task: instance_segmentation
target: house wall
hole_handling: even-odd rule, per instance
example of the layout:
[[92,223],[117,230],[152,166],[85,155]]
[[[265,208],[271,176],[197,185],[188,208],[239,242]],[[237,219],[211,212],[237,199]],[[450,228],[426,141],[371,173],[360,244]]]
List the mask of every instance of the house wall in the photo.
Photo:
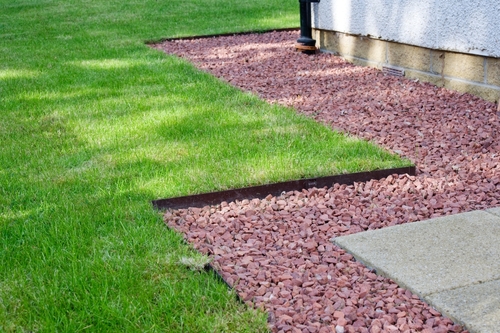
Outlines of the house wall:
[[357,64],[371,66],[381,69],[385,66],[404,70],[405,76],[426,81],[460,91],[473,93],[491,101],[497,101],[500,97],[500,1],[454,0],[445,1],[431,0],[322,0],[317,4],[312,4],[314,36],[322,50],[336,53]]

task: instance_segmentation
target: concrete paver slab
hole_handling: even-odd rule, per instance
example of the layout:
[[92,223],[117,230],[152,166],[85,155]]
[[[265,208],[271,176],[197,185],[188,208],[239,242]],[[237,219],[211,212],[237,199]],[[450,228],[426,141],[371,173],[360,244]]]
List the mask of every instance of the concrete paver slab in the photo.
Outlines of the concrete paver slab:
[[428,296],[428,302],[443,313],[446,313],[449,317],[455,321],[466,325],[471,332],[492,333],[498,333],[500,330],[500,280],[496,280],[488,282],[451,290],[445,291]]
[[411,290],[451,319],[466,326],[473,333],[493,333],[500,332],[500,276],[500,208],[478,211],[443,217],[335,238],[334,242],[354,255],[357,260],[374,269],[380,274],[391,278],[401,286]]
[[376,269],[377,273],[384,275],[392,279],[400,285],[423,297],[434,293],[466,286],[483,281],[489,281],[500,278],[500,217],[483,211],[476,211],[466,213],[442,217],[429,220],[401,225],[335,238],[334,242],[352,254],[360,261],[369,267]]
[[497,216],[500,216],[500,207],[496,207],[498,208],[494,208],[486,210],[488,212]]

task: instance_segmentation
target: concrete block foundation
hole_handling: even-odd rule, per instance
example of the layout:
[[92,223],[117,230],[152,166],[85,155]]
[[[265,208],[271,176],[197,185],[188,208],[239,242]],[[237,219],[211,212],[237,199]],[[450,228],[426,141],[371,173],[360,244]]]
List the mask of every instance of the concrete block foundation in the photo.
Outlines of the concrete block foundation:
[[487,57],[485,56],[432,49],[394,42],[363,36],[349,34],[327,30],[313,29],[313,37],[316,41],[320,50],[334,53],[357,65],[373,67],[379,69],[386,66],[404,70],[406,77],[431,83],[461,92],[465,92],[473,94],[492,102],[498,102],[500,98],[500,58]]

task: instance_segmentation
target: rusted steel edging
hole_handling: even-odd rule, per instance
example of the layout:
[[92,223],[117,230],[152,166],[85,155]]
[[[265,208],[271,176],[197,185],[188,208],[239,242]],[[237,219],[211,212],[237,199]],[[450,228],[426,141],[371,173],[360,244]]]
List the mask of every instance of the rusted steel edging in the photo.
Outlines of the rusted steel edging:
[[187,36],[179,37],[163,38],[155,40],[148,40],[144,43],[148,45],[151,44],[159,44],[167,41],[186,40],[204,39],[209,38],[227,37],[230,36],[244,35],[257,34],[273,32],[290,31],[297,31],[301,28],[297,27],[293,27],[291,28],[280,28],[274,29],[252,30],[243,32],[223,33],[219,34],[201,35]]
[[393,174],[408,174],[412,176],[417,172],[415,166],[396,168],[330,176],[297,180],[229,190],[193,195],[163,199],[154,200],[152,203],[154,208],[159,210],[174,209],[181,209],[191,207],[196,207],[200,208],[209,205],[217,205],[224,201],[229,202],[237,200],[252,199],[256,198],[262,199],[269,195],[277,196],[284,192],[313,188],[331,187],[334,183],[350,185],[356,182],[365,182],[374,179],[379,179],[387,177]]

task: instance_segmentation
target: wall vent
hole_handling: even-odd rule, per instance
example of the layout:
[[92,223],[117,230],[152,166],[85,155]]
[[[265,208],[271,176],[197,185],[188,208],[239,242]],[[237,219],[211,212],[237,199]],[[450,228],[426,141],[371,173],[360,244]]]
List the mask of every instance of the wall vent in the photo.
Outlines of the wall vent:
[[399,77],[403,77],[405,73],[404,70],[392,67],[384,66],[382,68],[383,73],[387,75],[395,76]]

